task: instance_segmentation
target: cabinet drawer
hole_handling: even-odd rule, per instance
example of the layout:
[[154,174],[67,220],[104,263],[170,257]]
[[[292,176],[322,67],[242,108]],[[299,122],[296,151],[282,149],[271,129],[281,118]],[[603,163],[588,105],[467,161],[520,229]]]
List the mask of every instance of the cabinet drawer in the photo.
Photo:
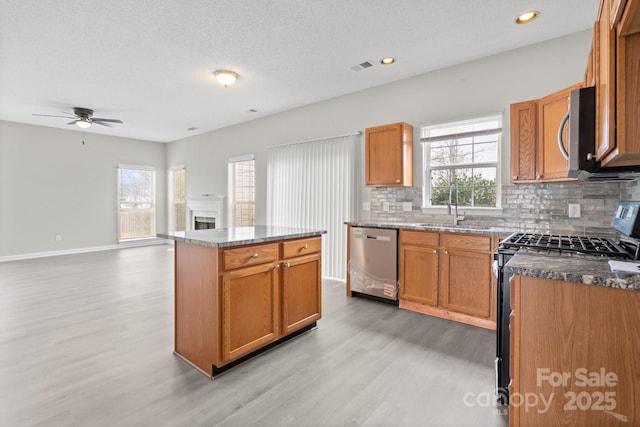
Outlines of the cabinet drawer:
[[223,253],[223,270],[230,270],[240,267],[260,264],[268,262],[272,262],[278,260],[278,243],[273,243],[271,244],[267,244],[225,249]]
[[321,237],[313,237],[315,238],[301,239],[289,241],[282,242],[283,254],[283,258],[289,258],[304,255],[320,252],[321,248]]
[[473,251],[492,252],[491,243],[491,236],[472,235],[456,233],[441,233],[442,238],[441,245],[448,249],[459,249]]
[[400,244],[410,244],[433,247],[437,247],[439,244],[439,233],[435,232],[420,231],[404,230],[400,230]]

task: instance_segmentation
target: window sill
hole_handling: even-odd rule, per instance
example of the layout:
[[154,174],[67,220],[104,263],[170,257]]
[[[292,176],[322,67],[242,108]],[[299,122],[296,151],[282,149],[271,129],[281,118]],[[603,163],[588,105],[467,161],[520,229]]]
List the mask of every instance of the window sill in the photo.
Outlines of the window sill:
[[[458,213],[461,215],[488,216],[498,216],[502,215],[503,209],[501,208],[492,208],[470,207],[458,207]],[[422,207],[421,211],[425,214],[441,215],[445,215],[449,214],[447,207]]]

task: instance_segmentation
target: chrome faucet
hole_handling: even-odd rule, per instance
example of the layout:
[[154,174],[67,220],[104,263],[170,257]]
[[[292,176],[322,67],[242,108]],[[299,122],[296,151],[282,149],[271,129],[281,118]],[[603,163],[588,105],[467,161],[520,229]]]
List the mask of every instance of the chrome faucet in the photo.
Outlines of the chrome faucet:
[[455,195],[456,195],[454,208],[454,212],[452,217],[453,221],[453,226],[458,225],[459,221],[465,220],[464,215],[458,215],[458,206],[459,198],[458,187],[457,183],[451,183],[449,187],[449,195],[448,210],[448,214],[451,215],[452,213],[451,209],[452,199],[452,190],[455,186]]

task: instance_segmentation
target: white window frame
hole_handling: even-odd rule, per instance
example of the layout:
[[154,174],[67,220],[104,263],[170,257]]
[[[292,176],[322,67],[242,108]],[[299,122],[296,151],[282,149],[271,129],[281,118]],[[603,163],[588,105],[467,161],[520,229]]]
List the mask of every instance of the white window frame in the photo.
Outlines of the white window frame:
[[174,226],[176,222],[175,213],[173,208],[174,202],[174,197],[175,193],[174,184],[173,174],[176,171],[182,170],[185,176],[184,180],[185,184],[185,217],[184,215],[185,224],[185,231],[188,226],[188,217],[189,213],[186,204],[186,169],[184,165],[177,165],[169,168],[168,175],[168,199],[167,197],[168,205],[168,210],[167,214],[168,224],[167,228],[169,232],[184,231],[184,230],[175,230]]
[[499,119],[500,121],[500,134],[497,146],[497,157],[496,162],[472,163],[455,164],[444,167],[438,167],[437,169],[452,169],[464,167],[496,167],[496,207],[472,207],[466,206],[462,207],[465,213],[480,215],[498,215],[502,213],[501,196],[501,162],[502,140],[504,119],[502,113],[495,113],[468,119],[443,122],[421,126],[422,165],[423,179],[422,187],[423,195],[422,212],[429,214],[444,214],[448,212],[447,206],[431,205],[431,197],[430,178],[432,169],[436,169],[431,167],[430,149],[428,143],[431,138],[424,136],[424,129],[444,128],[464,125]]
[[[156,238],[156,222],[157,196],[156,191],[157,187],[156,184],[157,176],[155,168],[156,167],[144,165],[119,164],[117,170],[117,227],[117,238],[118,242],[124,242]],[[121,194],[121,177],[120,170],[122,169],[129,169],[150,171],[153,172],[152,191],[153,196],[152,205],[151,236],[124,238],[121,237],[121,218],[120,214]]]
[[254,198],[253,202],[254,216],[254,225],[255,223],[255,154],[249,154],[247,155],[235,156],[228,158],[228,205],[227,207],[228,227],[233,227],[237,226],[235,223],[235,208],[236,204],[235,195],[235,170],[233,166],[233,163],[248,161],[254,161]]

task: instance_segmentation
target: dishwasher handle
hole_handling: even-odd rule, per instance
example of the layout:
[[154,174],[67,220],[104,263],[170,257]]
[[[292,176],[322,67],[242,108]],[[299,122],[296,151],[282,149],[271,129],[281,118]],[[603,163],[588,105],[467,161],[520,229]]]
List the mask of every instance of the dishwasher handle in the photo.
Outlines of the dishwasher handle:
[[364,236],[366,237],[364,238],[371,240],[389,241],[392,239],[388,236],[374,235],[370,235],[368,234]]

